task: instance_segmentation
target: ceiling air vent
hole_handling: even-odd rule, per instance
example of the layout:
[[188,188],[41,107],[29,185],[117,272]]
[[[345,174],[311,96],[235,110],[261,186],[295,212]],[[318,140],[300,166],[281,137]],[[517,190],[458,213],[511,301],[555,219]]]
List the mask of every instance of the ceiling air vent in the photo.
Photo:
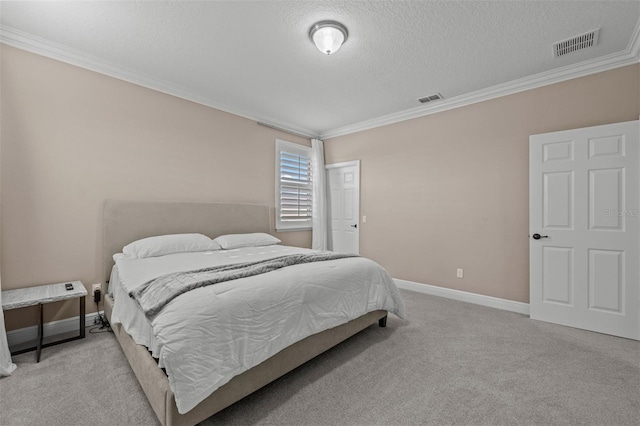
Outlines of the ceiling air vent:
[[560,57],[570,53],[597,45],[599,34],[599,29],[593,31],[553,44],[554,57]]
[[437,92],[436,94],[417,99],[422,103],[427,103],[442,99],[443,99],[442,95],[441,95],[438,93]]

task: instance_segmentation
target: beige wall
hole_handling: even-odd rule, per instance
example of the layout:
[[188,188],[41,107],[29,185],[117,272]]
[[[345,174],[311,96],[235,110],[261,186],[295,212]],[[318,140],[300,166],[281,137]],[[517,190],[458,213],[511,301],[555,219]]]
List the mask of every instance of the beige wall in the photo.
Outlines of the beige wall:
[[[324,141],[326,162],[331,163],[361,159],[361,215],[367,215],[367,224],[361,224],[360,245],[362,254],[379,262],[397,278],[523,302],[529,301],[528,198],[528,135],[639,119],[640,111],[640,65],[634,65],[399,123]],[[456,279],[456,268],[464,268],[464,279]]]
[[[278,138],[308,145],[310,141],[258,125],[253,121],[144,88],[96,73],[9,47],[1,44],[1,172],[2,214],[1,218],[2,286],[7,289],[79,279],[90,289],[90,284],[103,281],[101,265],[101,209],[105,198],[157,200],[195,200],[248,202],[274,205],[275,156],[274,140]],[[8,330],[35,324],[36,310],[27,308],[4,313]],[[46,306],[46,322],[78,314],[76,302]],[[310,232],[289,232],[275,234],[289,245],[310,246]],[[94,302],[87,300],[87,312],[95,311]]]
[[[2,204],[1,227],[1,266],[4,289],[77,279],[88,285],[101,281],[101,208],[104,198],[259,202],[274,205],[274,138],[279,138],[309,145],[309,141],[260,126],[249,120],[13,48],[0,45],[1,96],[0,161]],[[637,119],[640,114],[640,65],[635,65],[461,108],[325,141],[327,163],[361,159],[361,213],[369,218],[361,227],[361,253],[383,264],[394,277],[519,301],[528,302],[528,135],[539,133]],[[34,324],[37,311],[28,309],[5,312],[8,330]],[[77,314],[75,303],[48,305],[46,322]],[[310,246],[310,232],[277,233],[286,244]],[[242,162],[244,176],[231,181],[234,161]],[[465,269],[465,279],[454,278],[457,266]],[[88,312],[95,310],[92,301],[87,301]]]

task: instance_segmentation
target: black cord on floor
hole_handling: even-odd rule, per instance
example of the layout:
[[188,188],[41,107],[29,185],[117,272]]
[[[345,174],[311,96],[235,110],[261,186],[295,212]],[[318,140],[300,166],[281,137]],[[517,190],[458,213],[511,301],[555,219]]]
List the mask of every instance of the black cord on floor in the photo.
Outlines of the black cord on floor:
[[104,316],[103,314],[98,314],[98,318],[94,319],[100,323],[95,325],[89,329],[89,333],[95,334],[96,333],[108,332],[112,332],[111,326]]
[[94,320],[94,326],[89,329],[89,333],[93,334],[107,332],[112,332],[110,324],[104,315],[105,314],[100,314],[99,309],[99,303],[100,302],[96,301],[96,309],[98,316]]

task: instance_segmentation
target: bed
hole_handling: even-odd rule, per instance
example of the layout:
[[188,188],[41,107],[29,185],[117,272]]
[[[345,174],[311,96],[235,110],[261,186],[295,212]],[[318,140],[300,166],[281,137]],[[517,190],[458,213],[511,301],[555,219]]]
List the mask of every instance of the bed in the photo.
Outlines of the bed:
[[[299,285],[290,286],[301,275],[315,277],[307,280],[314,289],[320,288],[320,263],[335,283],[337,275],[352,276],[352,263],[363,265],[372,275],[363,275],[367,281],[377,279],[377,274],[387,274],[377,270],[371,261],[363,258],[340,259],[286,267],[276,271],[209,286],[183,294],[172,301],[161,312],[140,321],[141,312],[135,313],[137,319],[124,319],[134,303],[129,297],[128,285],[183,268],[183,261],[191,267],[208,264],[215,256],[217,264],[223,264],[234,258],[249,259],[298,256],[307,256],[311,251],[278,245],[174,254],[137,261],[118,254],[128,243],[148,237],[167,234],[201,233],[210,237],[232,234],[270,233],[270,209],[264,205],[222,203],[149,202],[106,200],[104,208],[104,255],[105,279],[111,279],[109,294],[105,296],[104,309],[118,341],[161,424],[166,425],[196,424],[230,405],[353,335],[375,323],[385,327],[388,310],[403,315],[404,307],[396,287],[385,282],[363,292],[369,301],[357,306],[357,316],[334,318],[338,315],[325,315],[321,304],[312,309],[321,313],[312,321],[295,320],[296,330],[283,332],[275,318],[255,322],[265,336],[277,335],[278,339],[268,351],[257,350],[245,356],[246,346],[242,346],[242,357],[242,368],[230,369],[231,378],[216,376],[227,367],[209,367],[203,374],[217,374],[211,383],[218,383],[210,394],[188,395],[188,390],[205,381],[201,379],[193,384],[181,382],[182,377],[199,376],[208,364],[202,357],[207,355],[207,345],[196,333],[188,345],[181,343],[187,339],[172,337],[176,327],[189,332],[201,323],[208,325],[204,329],[217,333],[229,333],[205,322],[213,320],[200,313],[186,313],[186,307],[201,304],[211,316],[211,306],[230,294],[241,299],[252,292],[262,295],[250,304],[252,312],[262,312],[258,302],[269,305],[266,296],[280,292],[290,298]],[[354,288],[344,284],[344,289],[336,287],[330,292],[344,291],[337,304],[353,299]],[[215,306],[215,314],[226,319],[238,316],[233,310],[226,312],[226,302]],[[197,358],[202,365],[177,364],[176,360],[191,359]],[[131,324],[144,323],[152,332],[142,332]],[[217,346],[213,353],[224,354],[227,346]],[[231,328],[244,323],[228,320]],[[197,354],[179,353],[186,347]],[[221,342],[227,334],[213,336]],[[179,324],[170,315],[180,316]],[[151,274],[147,264],[155,265]],[[114,269],[114,254],[119,263]],[[298,322],[314,326],[298,326]],[[344,282],[359,281],[345,278]]]

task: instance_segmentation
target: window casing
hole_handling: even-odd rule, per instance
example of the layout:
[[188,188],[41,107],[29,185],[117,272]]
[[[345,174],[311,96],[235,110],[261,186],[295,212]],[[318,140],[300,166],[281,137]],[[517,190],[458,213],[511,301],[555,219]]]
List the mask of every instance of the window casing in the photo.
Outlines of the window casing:
[[311,148],[277,139],[276,146],[276,230],[301,230],[312,229],[312,185],[311,162]]

